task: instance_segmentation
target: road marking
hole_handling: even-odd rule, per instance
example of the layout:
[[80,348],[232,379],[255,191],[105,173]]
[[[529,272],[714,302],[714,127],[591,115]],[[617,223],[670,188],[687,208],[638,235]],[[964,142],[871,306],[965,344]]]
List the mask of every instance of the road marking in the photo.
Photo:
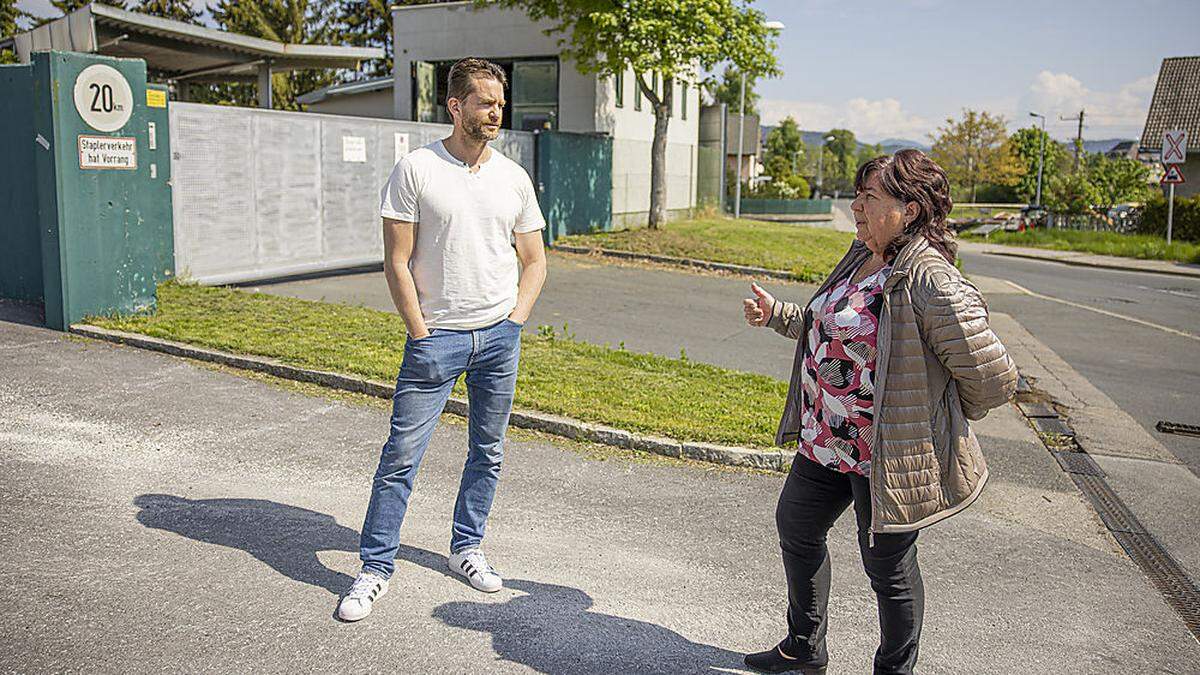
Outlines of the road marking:
[[1147,287],[1138,285],[1136,287],[1142,290],[1150,290],[1178,296],[1196,299],[1200,297],[1194,294],[1170,289],[1164,289]]
[[1200,341],[1200,335],[1190,333],[1133,317],[1079,303],[1034,292],[1010,280],[1005,280],[1006,283],[1021,292],[1034,297],[1050,301],[1120,319],[1166,332],[1172,334]]

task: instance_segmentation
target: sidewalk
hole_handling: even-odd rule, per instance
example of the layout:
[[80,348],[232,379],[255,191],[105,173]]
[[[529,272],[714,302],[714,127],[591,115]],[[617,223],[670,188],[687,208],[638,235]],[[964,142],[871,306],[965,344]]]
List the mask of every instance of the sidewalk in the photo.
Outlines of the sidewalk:
[[964,251],[1033,259],[1081,266],[1154,273],[1200,278],[1200,265],[1184,263],[1110,256],[1070,251],[1063,251],[985,243],[959,240],[960,249]]
[[[313,397],[158,354],[77,339],[0,320],[0,402],[6,414],[0,433],[1,587],[8,610],[0,621],[0,669],[28,672],[94,669],[293,672],[297,670],[503,672],[738,672],[741,652],[773,643],[783,630],[784,588],[772,515],[782,477],[621,455],[519,435],[511,443],[486,546],[509,586],[494,596],[481,596],[443,570],[453,500],[466,442],[462,425],[446,423],[435,433],[403,532],[402,559],[390,593],[366,622],[346,626],[331,619],[336,597],[357,570],[355,551],[371,473],[387,423],[386,409]],[[1187,672],[1200,658],[1200,648],[1103,530],[1076,491],[1012,409],[1004,407],[977,427],[995,475],[980,504],[922,534],[922,563],[929,595],[921,672]],[[830,646],[834,672],[867,672],[877,633],[874,601],[860,566],[849,517],[830,536],[835,585]]]

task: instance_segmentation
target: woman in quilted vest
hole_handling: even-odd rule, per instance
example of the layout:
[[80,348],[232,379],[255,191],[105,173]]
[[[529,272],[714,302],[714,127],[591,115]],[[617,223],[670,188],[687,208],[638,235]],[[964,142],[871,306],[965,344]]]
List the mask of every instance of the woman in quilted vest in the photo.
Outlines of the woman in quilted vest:
[[946,172],[918,150],[905,150],[866,162],[857,173],[852,207],[858,235],[847,254],[805,307],[776,299],[755,283],[744,307],[747,321],[798,341],[789,391],[776,443],[799,448],[777,504],[776,518],[788,588],[787,636],[772,649],[745,656],[746,665],[765,672],[825,673],[830,564],[825,536],[836,519],[853,503],[862,561],[878,601],[882,641],[874,657],[875,673],[912,673],[916,662],[924,608],[924,591],[915,548],[918,530],[961,511],[978,499],[989,473],[970,423],[1011,398],[1017,381],[1016,368],[989,326],[987,308],[979,291],[954,267],[957,247],[944,222],[952,206]]

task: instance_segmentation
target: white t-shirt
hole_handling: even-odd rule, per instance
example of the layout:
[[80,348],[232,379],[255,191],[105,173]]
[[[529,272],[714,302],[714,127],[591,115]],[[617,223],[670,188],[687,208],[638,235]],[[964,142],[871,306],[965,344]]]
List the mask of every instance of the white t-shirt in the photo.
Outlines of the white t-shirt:
[[519,272],[512,234],[538,231],[546,226],[529,176],[523,167],[493,149],[488,160],[472,174],[468,166],[451,155],[440,140],[406,154],[396,165],[381,193],[381,215],[385,218],[416,223],[414,250],[409,265],[414,278],[422,314],[428,329],[471,330],[491,325],[507,317],[516,306]]

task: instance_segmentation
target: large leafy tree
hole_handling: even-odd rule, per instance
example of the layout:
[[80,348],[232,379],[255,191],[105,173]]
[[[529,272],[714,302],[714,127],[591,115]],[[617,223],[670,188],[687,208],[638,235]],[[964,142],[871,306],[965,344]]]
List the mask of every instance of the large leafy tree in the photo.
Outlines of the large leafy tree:
[[[757,76],[775,76],[779,71],[774,53],[776,31],[765,26],[764,15],[741,0],[640,0],[632,3],[607,0],[475,0],[479,4],[523,9],[533,21],[549,21],[548,34],[559,34],[564,56],[573,61],[580,72],[608,76],[633,70],[635,83],[652,109],[655,119],[651,156],[651,198],[648,226],[655,229],[666,220],[666,151],[668,126],[674,105],[675,82],[697,83],[702,72],[708,72],[726,62]],[[662,82],[671,84],[656,91],[650,83],[649,73],[658,73]]]
[[832,136],[832,140],[827,141],[824,147],[823,176],[822,190],[827,192],[836,190],[844,193],[853,190],[853,179],[857,169],[858,142],[854,133],[847,129],[831,129],[826,137]]
[[800,174],[804,163],[804,152],[805,148],[798,123],[792,116],[788,116],[777,126],[768,135],[765,145],[763,164],[767,174],[779,179],[792,174]]
[[[211,8],[215,22],[224,30],[286,43],[326,43],[333,32],[331,6],[323,0],[220,0]],[[296,110],[300,107],[296,100],[297,95],[333,83],[335,74],[324,69],[320,70],[277,73],[272,76],[272,100],[274,108]],[[253,88],[248,85],[227,85],[213,88],[208,97],[218,97],[218,102],[246,105],[253,102]]]
[[[32,15],[17,7],[16,0],[0,0],[0,37],[11,36],[25,29],[21,22],[32,22],[36,19]],[[0,50],[0,64],[15,63],[17,59],[15,53],[9,50]]]
[[[708,88],[716,103],[726,103],[728,113],[736,115],[741,111],[741,72],[736,66],[728,65],[724,69],[721,78],[712,82]],[[760,97],[755,91],[756,77],[747,72],[745,87],[745,115],[758,115],[758,109],[757,104]]]
[[1012,148],[1007,142],[1006,122],[1002,116],[994,116],[988,113],[965,109],[960,120],[948,118],[944,127],[939,127],[933,138],[932,158],[945,170],[952,184],[969,196],[969,201],[975,202],[978,187],[983,184],[1011,185],[1019,179],[1022,172]]
[[191,3],[186,0],[138,0],[137,4],[132,9],[133,11],[192,24],[199,24],[202,12],[194,8]]
[[1150,172],[1146,166],[1128,157],[1122,157],[1111,159],[1100,153],[1093,153],[1086,156],[1085,165],[1088,182],[1095,188],[1094,205],[1104,214],[1115,205],[1126,202],[1145,201],[1152,191],[1149,184]]
[[1037,195],[1037,187],[1039,158],[1043,142],[1045,153],[1042,182],[1044,194],[1050,181],[1066,169],[1070,161],[1070,157],[1064,148],[1038,127],[1031,126],[1019,130],[1010,136],[1008,141],[1020,170],[1020,174],[1014,186],[1015,197],[1022,201],[1033,204]]

